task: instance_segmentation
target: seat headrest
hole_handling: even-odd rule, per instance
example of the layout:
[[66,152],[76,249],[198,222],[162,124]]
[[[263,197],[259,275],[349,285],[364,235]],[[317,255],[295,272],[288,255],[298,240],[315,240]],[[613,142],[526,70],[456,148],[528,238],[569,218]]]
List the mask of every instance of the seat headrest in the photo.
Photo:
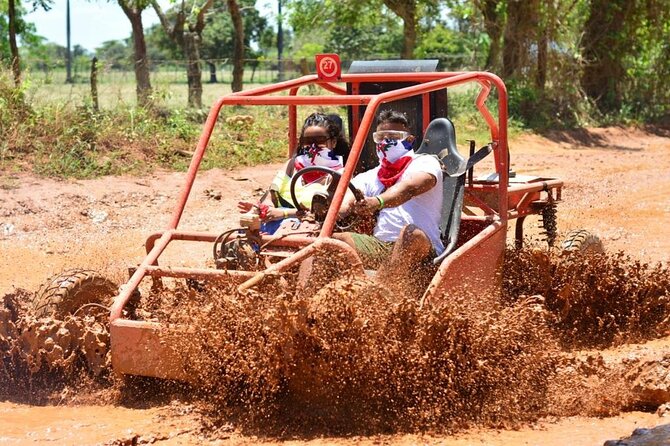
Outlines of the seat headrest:
[[425,131],[423,140],[420,146],[415,153],[424,154],[430,154],[440,157],[448,173],[453,173],[458,171],[465,161],[458,151],[456,143],[455,129],[453,123],[447,118],[435,118],[428,126]]

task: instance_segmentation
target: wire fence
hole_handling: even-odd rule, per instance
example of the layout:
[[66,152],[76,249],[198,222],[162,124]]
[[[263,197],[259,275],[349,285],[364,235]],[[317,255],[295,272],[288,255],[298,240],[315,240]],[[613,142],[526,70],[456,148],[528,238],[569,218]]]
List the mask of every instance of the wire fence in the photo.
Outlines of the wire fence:
[[[81,56],[74,59],[71,68],[71,82],[66,82],[67,70],[63,60],[51,61],[28,59],[22,60],[29,83],[29,94],[38,102],[51,102],[55,101],[76,102],[86,101],[90,94],[90,82],[92,59]],[[97,81],[101,106],[113,106],[119,103],[133,104],[135,100],[135,75],[132,65],[124,59],[97,60]],[[316,72],[314,59],[285,60],[247,59],[244,63],[243,85],[245,89],[255,85],[274,83],[282,79],[289,79]],[[151,83],[156,93],[168,106],[184,106],[187,99],[187,62],[183,60],[151,60],[149,65]],[[203,91],[203,103],[208,105],[222,95],[228,93],[233,79],[233,64],[231,59],[201,60]],[[446,70],[471,69],[474,63],[468,55],[444,55],[439,58],[441,63],[438,69]],[[342,61],[343,73],[347,70],[352,61]]]
[[[303,73],[302,68],[308,73],[314,70],[313,63],[288,60],[281,61],[273,60],[248,59],[244,61],[244,83],[269,83],[277,81],[281,69],[285,78],[294,77]],[[186,83],[186,76],[187,62],[183,60],[152,60],[149,64],[150,73],[152,82],[161,83]],[[65,63],[61,61],[28,60],[24,60],[24,64],[31,74],[32,79],[46,83],[64,83],[67,75]],[[115,60],[98,60],[98,83],[122,83],[135,81],[133,66],[127,63],[121,63]],[[216,83],[232,83],[232,73],[233,65],[231,59],[201,60],[202,78],[203,82]],[[73,83],[89,83],[92,60],[82,57],[74,59],[71,66],[71,78]]]
[[[314,59],[303,59],[296,60],[245,59],[243,63],[244,69],[244,82],[259,84],[276,82],[281,76],[285,79],[316,72]],[[65,60],[24,59],[23,63],[32,74],[33,79],[49,83],[64,83],[67,77]],[[186,82],[187,60],[150,60],[149,65],[152,81],[159,83],[179,83]],[[134,82],[134,72],[132,64],[123,59],[110,59],[106,60],[98,60],[98,83],[113,83]],[[231,59],[217,59],[200,61],[203,82],[216,83],[232,83],[233,64]],[[472,56],[467,54],[449,54],[432,57],[440,60],[440,69],[444,70],[471,69],[475,63]],[[71,78],[74,83],[89,83],[92,59],[80,56],[74,59],[71,65]],[[342,61],[343,71],[347,69],[352,61]]]

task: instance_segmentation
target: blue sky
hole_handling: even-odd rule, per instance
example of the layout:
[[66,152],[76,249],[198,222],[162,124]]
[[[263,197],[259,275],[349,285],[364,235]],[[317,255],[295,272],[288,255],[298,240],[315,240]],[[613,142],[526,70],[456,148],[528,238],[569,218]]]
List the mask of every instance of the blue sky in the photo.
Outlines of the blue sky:
[[[115,0],[70,0],[71,18],[71,32],[72,46],[79,45],[89,50],[93,51],[105,41],[123,39],[129,37],[131,33],[130,23]],[[49,41],[66,46],[66,0],[54,0],[52,9],[46,12],[40,10],[26,15],[27,21],[34,23],[38,34],[44,37]],[[158,18],[152,8],[148,8],[143,14],[143,21],[145,29],[158,22]],[[261,0],[256,2],[262,13],[269,15],[271,8],[275,1]],[[164,7],[169,6],[171,0],[159,0],[159,4]],[[29,3],[24,1],[25,7],[30,8]]]

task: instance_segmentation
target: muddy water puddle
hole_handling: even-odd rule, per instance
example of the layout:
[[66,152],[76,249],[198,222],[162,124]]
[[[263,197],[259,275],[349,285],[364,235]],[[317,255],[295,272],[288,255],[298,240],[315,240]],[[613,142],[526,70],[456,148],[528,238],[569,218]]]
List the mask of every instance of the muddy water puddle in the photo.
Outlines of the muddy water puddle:
[[42,444],[66,445],[127,444],[152,444],[157,442],[161,444],[194,444],[192,437],[188,443],[181,437],[195,430],[196,422],[187,416],[172,417],[169,409],[158,408],[139,410],[104,405],[73,407],[44,406],[40,407],[0,402],[0,444],[7,445]]
[[202,422],[191,415],[176,414],[172,409],[158,408],[138,410],[116,406],[44,407],[20,405],[6,402],[0,404],[0,445],[120,445],[145,444],[174,445],[240,445],[261,444],[312,445],[316,446],[345,444],[370,445],[429,445],[462,446],[478,445],[497,446],[535,445],[540,446],[599,446],[608,440],[629,436],[634,430],[641,427],[650,428],[667,423],[668,419],[646,412],[631,412],[608,418],[569,417],[558,420],[541,420],[533,425],[514,430],[486,429],[472,429],[465,433],[458,433],[448,437],[429,433],[342,437],[320,436],[316,438],[275,438],[246,436],[233,432],[214,438],[201,434]]

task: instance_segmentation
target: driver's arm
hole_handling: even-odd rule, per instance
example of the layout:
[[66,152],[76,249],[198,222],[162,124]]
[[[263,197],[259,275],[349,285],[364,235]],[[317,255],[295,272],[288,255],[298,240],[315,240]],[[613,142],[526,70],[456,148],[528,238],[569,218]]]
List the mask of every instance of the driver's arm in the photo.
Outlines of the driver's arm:
[[360,204],[356,203],[356,212],[369,213],[373,213],[381,208],[381,204],[377,196],[381,198],[384,204],[383,208],[397,207],[408,201],[414,197],[426,192],[436,185],[437,180],[435,176],[426,172],[417,172],[407,179],[397,183],[379,195],[372,197],[366,197],[364,201]]
[[357,202],[354,195],[349,188],[347,188],[345,194],[339,213],[339,218],[343,218],[347,216],[352,212],[354,203]]

